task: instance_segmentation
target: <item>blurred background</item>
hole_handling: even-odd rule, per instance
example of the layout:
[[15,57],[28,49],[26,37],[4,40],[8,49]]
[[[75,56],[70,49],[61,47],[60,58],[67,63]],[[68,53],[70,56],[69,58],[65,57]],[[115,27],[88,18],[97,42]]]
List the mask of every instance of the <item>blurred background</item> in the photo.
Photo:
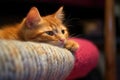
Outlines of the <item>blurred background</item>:
[[[64,6],[65,19],[64,23],[68,25],[70,33],[71,36],[75,37],[84,38],[89,40],[93,42],[98,48],[100,52],[100,60],[98,66],[87,75],[85,76],[87,77],[76,79],[79,80],[103,80],[103,79],[105,72],[105,55],[104,46],[105,48],[104,39],[104,33],[105,13],[105,0],[9,0],[3,1],[5,0],[0,0],[0,25],[10,24],[13,23],[20,22],[26,15],[31,7],[34,6],[38,7],[39,11],[42,16],[53,13],[61,6]],[[115,0],[114,8],[114,12],[115,26],[114,25],[115,31],[115,35],[116,51],[115,55],[116,71],[117,80],[120,80],[120,76],[119,78],[120,72],[120,68],[119,70],[120,64],[120,25],[120,0]]]

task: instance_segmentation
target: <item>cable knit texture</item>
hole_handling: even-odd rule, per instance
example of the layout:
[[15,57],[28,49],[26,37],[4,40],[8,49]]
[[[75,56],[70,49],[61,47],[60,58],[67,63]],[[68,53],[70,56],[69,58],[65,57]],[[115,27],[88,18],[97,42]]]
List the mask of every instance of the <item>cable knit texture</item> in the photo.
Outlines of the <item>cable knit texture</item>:
[[64,49],[58,47],[43,43],[24,42],[17,41],[0,40],[0,80],[64,80],[70,73],[73,67],[74,63],[74,56],[68,50]]

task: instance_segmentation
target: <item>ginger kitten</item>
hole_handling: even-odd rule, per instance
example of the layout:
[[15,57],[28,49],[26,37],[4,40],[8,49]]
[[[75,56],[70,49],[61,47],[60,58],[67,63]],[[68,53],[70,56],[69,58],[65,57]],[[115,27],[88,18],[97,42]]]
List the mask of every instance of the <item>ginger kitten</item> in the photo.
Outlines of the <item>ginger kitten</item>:
[[58,46],[63,46],[68,49],[72,51],[76,51],[74,50],[78,49],[79,45],[74,41],[68,39],[69,35],[68,31],[66,27],[63,23],[62,20],[63,22],[64,16],[63,11],[63,7],[61,7],[54,13],[50,15],[45,16],[41,16],[37,8],[36,7],[32,7],[25,18],[23,19],[21,23],[17,23],[16,25],[12,25],[4,26],[4,27],[0,29],[0,39],[4,39],[11,40],[9,39],[16,40],[27,41],[42,42],[52,44]]

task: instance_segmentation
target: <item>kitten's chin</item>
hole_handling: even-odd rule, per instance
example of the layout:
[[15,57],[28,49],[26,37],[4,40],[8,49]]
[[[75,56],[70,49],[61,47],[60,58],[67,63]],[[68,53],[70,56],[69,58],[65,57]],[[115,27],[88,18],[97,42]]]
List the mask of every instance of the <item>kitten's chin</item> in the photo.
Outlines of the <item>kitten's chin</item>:
[[59,44],[56,46],[62,47],[63,49],[64,45],[65,44]]
[[48,43],[55,46],[62,47],[63,48],[64,47],[64,43],[54,42],[50,42]]

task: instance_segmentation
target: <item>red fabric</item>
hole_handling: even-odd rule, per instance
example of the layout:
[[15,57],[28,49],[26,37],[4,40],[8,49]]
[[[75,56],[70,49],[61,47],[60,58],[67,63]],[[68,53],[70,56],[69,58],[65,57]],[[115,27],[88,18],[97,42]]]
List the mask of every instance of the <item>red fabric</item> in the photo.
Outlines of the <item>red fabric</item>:
[[75,64],[73,69],[71,73],[67,78],[66,80],[74,80],[75,78],[79,78],[84,77],[93,69],[97,66],[99,58],[99,52],[96,46],[91,42],[85,39],[72,38],[74,39],[72,40],[75,40],[80,46],[80,47],[75,53],[75,57],[76,61],[75,59]]

